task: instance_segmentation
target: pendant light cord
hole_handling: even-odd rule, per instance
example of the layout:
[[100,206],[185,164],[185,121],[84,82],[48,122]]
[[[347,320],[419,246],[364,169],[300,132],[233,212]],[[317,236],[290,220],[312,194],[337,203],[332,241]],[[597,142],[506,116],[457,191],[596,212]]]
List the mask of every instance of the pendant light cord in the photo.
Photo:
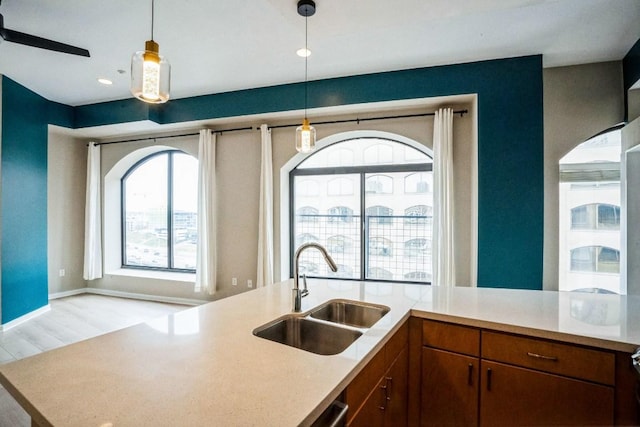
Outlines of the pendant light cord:
[[305,107],[304,115],[305,121],[307,118],[307,113],[308,91],[308,64],[307,64],[310,53],[308,49],[308,16],[305,16],[305,100],[304,109]]
[[151,14],[152,18],[151,29],[151,40],[154,40],[154,5],[155,1],[153,0],[152,1],[152,7]]

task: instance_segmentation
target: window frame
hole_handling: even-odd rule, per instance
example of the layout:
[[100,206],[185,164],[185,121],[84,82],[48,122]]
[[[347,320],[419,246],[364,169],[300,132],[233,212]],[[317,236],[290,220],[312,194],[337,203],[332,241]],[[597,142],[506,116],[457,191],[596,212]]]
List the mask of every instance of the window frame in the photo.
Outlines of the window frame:
[[[135,162],[120,178],[120,185],[121,243],[120,249],[121,253],[121,268],[126,269],[153,271],[175,272],[180,273],[195,273],[196,269],[177,268],[173,267],[174,246],[173,219],[174,214],[173,205],[173,177],[173,168],[174,164],[173,157],[175,153],[190,156],[190,154],[178,149],[168,149],[152,153]],[[127,210],[126,205],[126,180],[143,164],[155,158],[163,155],[167,155],[167,225],[167,261],[168,267],[159,267],[136,265],[131,265],[126,263],[126,215]]]
[[[334,175],[355,174],[359,175],[360,185],[359,191],[360,203],[360,265],[359,278],[339,278],[340,280],[376,282],[403,283],[411,283],[423,285],[431,285],[431,282],[404,280],[367,279],[368,263],[368,242],[365,241],[367,233],[366,208],[366,175],[382,175],[386,173],[407,172],[420,173],[433,171],[433,163],[374,164],[370,164],[355,166],[342,166],[307,168],[298,168],[308,157],[299,162],[289,173],[289,205],[288,209],[289,221],[289,278],[293,277],[296,246],[295,229],[295,189],[294,185],[295,177],[325,175]],[[400,144],[413,149],[432,159],[431,155],[399,140],[388,139],[389,142]],[[334,143],[337,144],[348,142],[353,139],[344,139]],[[334,144],[321,148],[326,149]],[[317,277],[325,278],[325,276],[308,276]],[[316,154],[319,150],[310,155]]]

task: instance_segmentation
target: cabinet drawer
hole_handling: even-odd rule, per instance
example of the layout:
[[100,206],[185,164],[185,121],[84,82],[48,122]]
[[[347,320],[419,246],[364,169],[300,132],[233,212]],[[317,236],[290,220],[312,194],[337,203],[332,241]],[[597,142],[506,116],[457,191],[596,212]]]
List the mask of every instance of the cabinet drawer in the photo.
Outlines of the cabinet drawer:
[[423,336],[423,345],[473,356],[479,356],[480,350],[480,330],[470,327],[429,320],[423,320],[422,332]]
[[539,370],[547,372],[609,385],[613,385],[615,381],[615,355],[609,352],[579,347],[567,344],[486,331],[482,331],[482,358]]

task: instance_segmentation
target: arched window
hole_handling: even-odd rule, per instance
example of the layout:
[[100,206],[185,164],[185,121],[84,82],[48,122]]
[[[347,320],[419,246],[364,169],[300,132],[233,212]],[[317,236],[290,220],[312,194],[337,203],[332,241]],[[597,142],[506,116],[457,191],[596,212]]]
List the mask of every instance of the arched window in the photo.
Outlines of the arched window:
[[318,237],[312,234],[308,233],[303,233],[297,236],[296,237],[296,246],[299,246],[306,243],[319,243],[319,241]]
[[619,273],[620,269],[620,251],[609,247],[597,246],[586,246],[577,248],[571,250],[571,270],[581,272],[615,273]]
[[393,275],[390,271],[383,268],[376,267],[372,267],[368,269],[368,271],[367,278],[373,280],[391,280],[393,279]]
[[417,224],[420,223],[425,223],[427,219],[432,218],[432,207],[425,205],[416,205],[405,209],[405,222]]
[[338,235],[327,238],[327,245],[326,249],[332,254],[342,254],[347,253],[353,250],[353,240],[349,237],[341,235]]
[[319,187],[318,183],[314,180],[310,179],[302,179],[296,187],[296,196],[303,197],[310,197],[319,195]]
[[303,222],[317,222],[319,213],[318,209],[310,206],[304,206],[296,210],[296,214],[298,221]]
[[329,209],[328,211],[329,219],[328,217],[329,222],[352,222],[354,214],[353,209],[343,206],[336,206]]
[[330,180],[327,184],[327,194],[330,196],[342,196],[353,195],[354,191],[354,185],[353,180],[348,178],[341,177]]
[[142,159],[127,171],[121,180],[122,192],[122,216],[123,222],[122,265],[127,267],[187,271],[195,271],[196,264],[197,222],[197,186],[198,162],[194,157],[176,150],[155,153]]
[[424,280],[431,281],[431,274],[429,274],[423,271],[411,271],[413,272],[406,273],[404,276],[405,279],[413,281],[416,280]]
[[[319,265],[317,273],[308,273],[321,277],[351,278],[362,280],[406,280],[405,275],[416,271],[426,273],[411,277],[411,281],[429,283],[431,276],[431,251],[424,251],[423,256],[416,256],[420,248],[410,251],[402,250],[406,240],[421,239],[431,235],[431,221],[409,222],[403,214],[407,212],[418,220],[433,204],[432,195],[429,191],[421,191],[420,182],[431,182],[432,159],[424,152],[409,144],[388,139],[358,137],[339,141],[312,153],[290,172],[291,204],[291,235],[311,234],[324,245],[339,266],[338,272],[334,273],[322,266],[324,262],[317,251],[304,251],[299,262],[315,263]],[[319,183],[318,193],[323,197],[299,197],[298,186],[310,180]],[[311,207],[327,215],[318,215],[318,222],[309,222],[300,215],[301,209]],[[291,258],[302,241],[298,238],[290,243]],[[395,183],[413,186],[412,194],[407,196],[402,185],[393,185]]]
[[404,185],[405,193],[409,194],[414,193],[428,193],[431,187],[430,183],[432,182],[432,175],[425,173],[414,173],[405,177]]
[[558,208],[559,230],[558,260],[559,264],[559,290],[570,291],[592,287],[601,291],[620,292],[620,221],[621,215],[620,160],[622,151],[621,136],[622,125],[616,125],[579,144],[562,158],[559,163],[559,199]]
[[388,239],[380,237],[372,237],[369,242],[369,256],[383,256],[388,257],[392,256],[393,252],[393,242]]
[[371,194],[392,194],[393,190],[393,180],[391,177],[384,175],[370,175],[366,180],[366,193]]
[[615,205],[600,203],[592,203],[575,207],[571,209],[571,228],[575,230],[619,230],[620,226],[620,207]]
[[393,221],[393,211],[390,207],[376,205],[366,208],[366,215],[369,219],[369,223],[386,224],[391,224]]
[[381,143],[376,144],[368,147],[364,150],[364,163],[369,165],[376,164],[388,164],[393,163],[393,150],[391,146]]
[[405,256],[410,257],[414,257],[423,256],[430,252],[431,247],[431,243],[428,239],[422,238],[418,238],[409,240],[404,243],[405,252]]

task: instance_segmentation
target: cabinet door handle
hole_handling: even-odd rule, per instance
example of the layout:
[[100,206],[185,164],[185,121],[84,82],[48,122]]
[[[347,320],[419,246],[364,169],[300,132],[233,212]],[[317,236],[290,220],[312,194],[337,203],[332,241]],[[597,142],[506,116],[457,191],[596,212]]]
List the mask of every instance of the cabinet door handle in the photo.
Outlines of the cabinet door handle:
[[553,356],[548,356],[534,353],[530,352],[527,352],[527,355],[530,357],[544,360],[553,361],[557,361],[558,359],[557,357]]
[[473,364],[469,363],[468,368],[468,384],[469,386],[473,385]]
[[385,391],[386,395],[386,400],[389,401],[391,400],[392,389],[391,388],[393,378],[391,377],[385,377],[386,385],[387,387]]
[[490,369],[489,367],[487,370],[487,390],[490,391],[491,391],[492,372],[492,371],[491,367]]
[[379,406],[379,409],[384,411],[386,408],[386,406],[385,406],[388,399],[387,388],[386,382],[385,381],[385,385],[380,386],[381,392],[385,394],[382,395],[382,405]]

